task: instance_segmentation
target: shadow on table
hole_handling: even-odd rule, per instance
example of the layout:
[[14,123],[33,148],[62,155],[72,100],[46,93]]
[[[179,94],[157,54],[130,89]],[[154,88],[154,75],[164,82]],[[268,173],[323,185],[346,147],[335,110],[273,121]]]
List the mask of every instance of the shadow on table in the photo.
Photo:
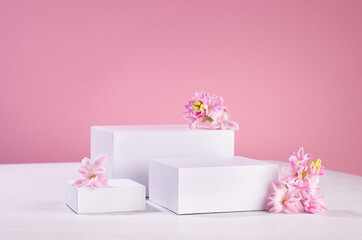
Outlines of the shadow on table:
[[270,215],[268,212],[264,211],[238,211],[236,212],[222,212],[208,213],[204,213],[190,214],[178,215],[181,217],[203,218],[229,218],[227,219],[234,218],[243,218],[258,217],[263,216]]
[[327,210],[326,214],[323,215],[326,216],[341,217],[356,218],[362,218],[362,213],[360,212],[341,210],[336,210],[330,209],[332,210]]
[[[78,215],[86,215],[90,216],[95,215],[93,216],[102,215],[125,215],[125,216],[129,215],[133,215],[146,214],[162,212],[166,212],[166,210],[164,210],[160,207],[148,201],[146,201],[146,209],[142,211],[134,211],[124,212],[106,213],[97,213],[81,214]],[[67,212],[76,214],[72,209],[65,204],[64,207],[65,207]]]
[[182,216],[186,216],[200,218],[242,218],[259,217],[263,217],[267,216],[272,217],[276,215],[284,215],[288,216],[295,215],[306,215],[310,216],[315,215],[321,217],[332,217],[351,218],[355,218],[362,219],[362,213],[360,212],[351,211],[345,210],[327,210],[327,212],[318,214],[301,213],[299,214],[287,214],[283,213],[277,214],[271,214],[266,211],[254,211],[236,212],[214,213],[191,214],[182,215]]
[[[49,202],[41,202],[33,203],[32,205],[28,206],[28,210],[46,212],[59,213],[63,213],[65,212],[71,214],[77,214],[64,202],[59,201],[55,202]],[[147,200],[146,202],[146,206],[145,210],[141,211],[120,212],[114,213],[104,213],[84,214],[79,214],[82,215],[134,215],[152,213],[164,212],[168,212],[168,211],[157,205]]]

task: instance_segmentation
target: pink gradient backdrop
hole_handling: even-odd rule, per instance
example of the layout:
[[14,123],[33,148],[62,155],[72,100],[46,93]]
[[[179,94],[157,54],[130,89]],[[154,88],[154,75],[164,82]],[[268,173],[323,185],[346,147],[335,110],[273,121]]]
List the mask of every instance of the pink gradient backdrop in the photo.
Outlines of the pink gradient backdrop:
[[236,154],[264,159],[287,160],[289,152],[302,146],[324,160],[327,168],[362,175],[362,162],[360,155],[362,148],[362,96],[362,1],[75,1],[1,1],[0,6],[0,163],[64,162],[77,161],[89,154],[90,126],[114,124],[178,124],[185,123],[182,118],[183,106],[196,90],[208,90],[223,97],[233,117],[242,127],[236,134]]

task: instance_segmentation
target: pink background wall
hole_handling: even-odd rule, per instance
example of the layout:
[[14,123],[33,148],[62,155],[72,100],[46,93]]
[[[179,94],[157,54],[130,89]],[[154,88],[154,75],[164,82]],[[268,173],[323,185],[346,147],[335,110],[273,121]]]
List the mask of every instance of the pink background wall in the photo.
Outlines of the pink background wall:
[[0,0],[0,163],[64,162],[77,161],[89,154],[90,126],[112,124],[149,124],[186,123],[182,118],[184,104],[196,90],[208,90],[223,97],[232,114],[233,119],[239,122],[241,128],[236,134],[236,154],[264,159],[287,160],[289,152],[304,146],[306,150],[323,159],[327,168],[362,175],[362,105],[362,1],[133,1],[10,1]]

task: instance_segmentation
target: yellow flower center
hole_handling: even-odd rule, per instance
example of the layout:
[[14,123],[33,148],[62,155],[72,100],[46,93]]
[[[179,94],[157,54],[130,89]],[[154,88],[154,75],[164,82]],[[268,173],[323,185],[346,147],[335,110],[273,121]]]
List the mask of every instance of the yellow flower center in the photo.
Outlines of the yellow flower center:
[[196,100],[196,102],[195,100],[192,107],[191,108],[195,111],[199,111],[199,109],[202,113],[203,112],[205,111],[205,107],[200,101]]
[[97,176],[95,171],[93,169],[88,176],[88,179],[92,179],[96,177]]
[[96,175],[95,174],[91,174],[89,177],[89,179],[92,179],[96,177]]
[[318,159],[310,163],[309,167],[311,168],[311,172],[314,174],[315,173],[319,173],[320,170],[322,165],[321,164],[321,159]]
[[[302,171],[301,176],[303,180],[306,176],[307,174],[307,172],[306,171]],[[296,173],[295,176],[298,177],[298,173]],[[296,180],[295,179],[295,181],[296,181]]]

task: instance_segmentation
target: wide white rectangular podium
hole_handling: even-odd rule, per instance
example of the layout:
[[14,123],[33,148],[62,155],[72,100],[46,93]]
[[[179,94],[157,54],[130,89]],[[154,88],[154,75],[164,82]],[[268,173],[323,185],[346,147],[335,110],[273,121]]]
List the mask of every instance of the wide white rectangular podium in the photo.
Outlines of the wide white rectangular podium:
[[135,125],[133,126],[93,126],[91,129],[91,158],[95,158],[99,155],[108,155],[109,161],[104,165],[108,170],[108,177],[113,178],[125,178],[133,180],[142,184],[148,189],[148,161],[152,158],[183,157],[205,157],[212,156],[229,157],[234,156],[234,131],[230,130],[218,130],[202,129],[192,130],[186,125]]
[[149,197],[150,201],[154,202],[178,214],[210,213],[219,212],[265,210],[268,196],[272,191],[272,182],[278,178],[279,170],[277,165],[266,162],[238,156],[233,157],[186,158],[176,158],[154,159],[150,161],[149,168]]

